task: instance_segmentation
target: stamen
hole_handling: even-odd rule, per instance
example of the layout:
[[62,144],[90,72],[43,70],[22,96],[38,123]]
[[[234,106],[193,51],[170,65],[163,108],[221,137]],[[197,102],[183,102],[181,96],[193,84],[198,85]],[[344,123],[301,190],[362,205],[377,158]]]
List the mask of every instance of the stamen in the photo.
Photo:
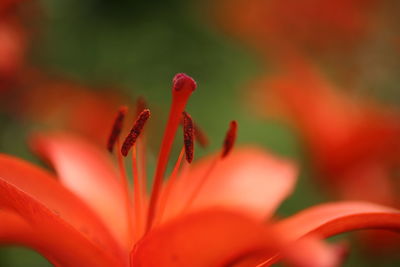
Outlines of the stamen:
[[118,138],[119,137],[123,127],[123,122],[126,115],[128,108],[125,106],[121,106],[123,107],[120,107],[117,114],[108,140],[107,147],[108,150],[111,154],[113,151],[113,149]]
[[184,128],[183,126],[184,138],[184,144],[186,159],[188,163],[191,163],[193,159],[194,151],[194,131],[193,122],[191,117],[187,112],[183,112],[183,120]]
[[139,176],[138,166],[137,163],[136,146],[134,145],[132,149],[132,160],[133,182],[134,197],[135,219],[135,241],[137,241],[140,237],[142,233],[142,226],[143,228],[142,220],[142,216],[143,194],[141,180]]
[[[140,171],[141,175],[139,175],[139,178],[141,186],[141,193],[143,197],[146,193],[146,189],[147,171],[146,144],[146,137],[144,136],[143,135],[137,143],[137,149],[138,153],[137,158],[140,164]],[[143,110],[148,108],[147,102],[144,97],[141,96],[137,98],[136,103],[136,114],[138,117]]]
[[194,132],[195,138],[197,142],[198,142],[201,147],[206,148],[208,146],[209,142],[208,138],[198,125],[194,122],[193,121]]
[[188,198],[186,203],[183,208],[182,213],[186,212],[191,206],[199,194],[199,193],[206,183],[211,174],[217,165],[217,163],[222,159],[219,157],[215,158],[213,160],[206,171],[204,175],[200,180],[198,184]]
[[133,232],[132,221],[132,211],[130,197],[130,192],[128,184],[128,181],[125,170],[124,158],[120,152],[120,138],[118,137],[117,136],[116,143],[118,151],[117,155],[118,161],[119,171],[120,169],[121,180],[122,186],[124,190],[125,205],[127,221],[128,225],[128,233],[129,237],[131,237]]
[[237,122],[235,121],[231,121],[223,143],[223,149],[220,157],[216,157],[211,163],[199,183],[195,188],[191,195],[189,196],[185,206],[183,207],[183,211],[181,212],[185,212],[193,203],[198,196],[200,191],[201,191],[219,162],[229,154],[233,147],[237,136]]
[[235,121],[231,121],[230,124],[230,126],[226,134],[223,145],[223,150],[221,156],[221,158],[225,158],[231,151],[233,147],[236,140],[237,134],[237,122]]
[[138,155],[137,157],[140,164],[140,176],[139,174],[142,195],[144,196],[146,195],[146,191],[147,171],[147,156],[146,145],[147,141],[146,140],[146,135],[142,136],[140,140],[139,139],[137,144],[138,150]]
[[175,76],[173,80],[173,87],[172,91],[173,97],[168,120],[166,128],[162,142],[153,183],[149,206],[148,213],[146,232],[150,230],[153,224],[155,213],[164,175],[168,162],[169,155],[171,150],[174,138],[181,119],[182,113],[191,94],[196,88],[196,82],[190,77],[185,74],[181,73]]
[[140,113],[131,130],[129,134],[126,138],[122,146],[121,151],[122,155],[126,157],[130,149],[135,143],[141,132],[145,124],[150,116],[150,110],[146,109]]
[[[195,140],[201,147],[205,148],[208,146],[209,142],[208,138],[207,137],[203,131],[201,129],[192,118],[193,127],[194,131],[194,136]],[[181,121],[182,122],[180,122],[182,126],[184,126],[184,122],[183,117]]]
[[162,193],[162,196],[160,202],[159,209],[157,213],[157,222],[161,222],[162,220],[163,214],[168,202],[169,196],[171,192],[175,186],[176,182],[177,182],[178,172],[180,168],[185,151],[185,150],[186,149],[182,148],[174,167],[164,189]]

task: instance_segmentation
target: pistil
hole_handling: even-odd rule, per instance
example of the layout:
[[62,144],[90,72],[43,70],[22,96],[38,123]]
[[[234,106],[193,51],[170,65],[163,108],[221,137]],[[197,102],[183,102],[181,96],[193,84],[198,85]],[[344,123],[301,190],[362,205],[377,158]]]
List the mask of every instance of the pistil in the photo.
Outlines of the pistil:
[[196,88],[196,84],[193,79],[185,74],[181,73],[175,76],[173,80],[173,86],[172,93],[173,97],[168,120],[161,146],[157,163],[157,167],[155,173],[150,200],[147,219],[146,232],[147,232],[152,228],[153,224],[161,188],[168,161],[175,135],[181,119],[182,113],[191,94]]

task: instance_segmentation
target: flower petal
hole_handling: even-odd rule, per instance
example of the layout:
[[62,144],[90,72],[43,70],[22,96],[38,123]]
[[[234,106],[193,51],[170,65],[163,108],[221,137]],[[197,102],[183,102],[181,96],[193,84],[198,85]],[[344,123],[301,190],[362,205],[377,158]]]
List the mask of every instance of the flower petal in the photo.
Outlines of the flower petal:
[[38,241],[40,240],[36,234],[33,228],[24,219],[14,212],[2,210],[0,210],[0,245],[22,245],[27,247],[34,248],[41,254],[49,260],[53,265],[58,266],[62,266],[53,258],[52,253],[45,248],[40,245]]
[[0,155],[0,207],[2,212],[9,210],[15,212],[19,217],[4,213],[4,220],[2,224],[6,232],[1,234],[5,241],[33,247],[51,260],[55,260],[63,266],[104,266],[108,264],[115,263],[122,253],[116,242],[93,212],[78,198],[60,185],[51,175],[44,171],[19,159],[4,155]]
[[138,267],[172,267],[189,266],[193,267],[216,266],[226,266],[235,258],[259,252],[261,250],[268,251],[267,244],[273,244],[273,236],[268,234],[266,226],[260,223],[239,214],[217,209],[209,209],[179,217],[153,230],[139,242],[133,251],[131,257],[131,265]]
[[111,160],[107,155],[104,148],[104,152],[95,146],[84,140],[74,136],[60,133],[54,133],[45,135],[37,135],[32,138],[32,144],[35,150],[52,164],[56,171],[60,180],[64,186],[68,188],[86,202],[100,217],[111,230],[114,235],[120,243],[127,247],[131,238],[128,234],[127,220],[125,210],[124,191],[120,182],[117,171]]
[[348,253],[348,245],[344,242],[334,244],[330,244],[322,240],[315,235],[307,236],[298,240],[285,240],[285,237],[289,235],[287,231],[285,232],[273,232],[278,237],[274,240],[276,248],[280,251],[274,255],[270,254],[266,256],[264,252],[257,254],[250,255],[250,257],[243,257],[229,265],[231,267],[249,267],[247,266],[262,267],[275,266],[275,264],[281,262],[285,263],[285,266],[300,267],[329,267],[342,266],[339,264],[343,263]]
[[297,176],[297,170],[293,163],[274,157],[260,149],[247,147],[234,150],[226,159],[219,160],[215,168],[207,178],[205,178],[205,175],[215,159],[218,155],[205,159],[195,164],[187,175],[180,182],[177,189],[172,192],[171,200],[168,204],[168,216],[181,212],[191,194],[203,179],[207,179],[190,208],[191,210],[195,210],[212,206],[218,206],[241,211],[262,220],[271,215],[282,201],[291,193],[295,184]]
[[13,212],[0,209],[0,244],[29,244],[34,242],[32,236],[33,232],[31,226],[18,215]]
[[281,231],[290,230],[293,239],[297,239],[310,233],[313,233],[323,237],[327,237],[346,232],[364,229],[383,229],[400,231],[400,211],[387,207],[366,202],[338,202],[334,203],[324,204],[310,208],[277,223],[275,227]]
[[297,267],[336,267],[341,265],[347,254],[348,248],[346,243],[339,243],[331,245],[323,241],[315,236],[308,236],[298,240],[286,248],[283,253],[283,259],[282,261],[286,263],[290,266]]

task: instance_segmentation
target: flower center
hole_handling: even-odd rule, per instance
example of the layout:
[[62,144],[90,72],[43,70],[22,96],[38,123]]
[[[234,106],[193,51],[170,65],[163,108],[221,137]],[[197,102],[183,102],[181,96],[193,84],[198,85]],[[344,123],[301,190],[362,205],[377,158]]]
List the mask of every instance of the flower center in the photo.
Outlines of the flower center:
[[[202,146],[208,145],[208,140],[200,129],[193,121],[190,115],[184,111],[188,100],[191,94],[196,88],[196,84],[194,80],[185,74],[181,73],[174,76],[172,92],[173,97],[168,120],[162,141],[159,154],[149,201],[147,202],[145,186],[146,184],[146,175],[145,146],[143,137],[139,138],[150,115],[150,110],[145,108],[146,106],[143,100],[138,101],[137,112],[138,116],[130,132],[121,146],[119,137],[123,127],[123,121],[127,113],[127,107],[121,107],[117,114],[107,145],[107,149],[112,153],[115,144],[118,150],[117,155],[121,178],[126,196],[126,211],[129,227],[129,233],[133,235],[133,242],[137,241],[144,234],[151,230],[156,223],[162,220],[162,216],[167,204],[169,195],[176,183],[177,178],[187,172],[190,164],[194,157],[194,139]],[[191,206],[218,163],[229,154],[233,147],[237,133],[237,122],[232,120],[224,141],[221,154],[214,159],[207,170],[204,176],[191,194],[182,212],[184,212]],[[181,123],[183,126],[183,134],[184,144],[176,163],[163,190],[162,188],[163,182],[176,131]],[[132,148],[133,195],[133,199],[128,185],[123,156],[126,157]],[[138,157],[137,152],[139,152],[139,158],[141,165],[140,169],[138,165]],[[182,162],[184,154],[186,157],[186,162]],[[132,203],[134,208],[134,215],[132,212]],[[135,227],[133,231],[133,221],[133,219]],[[178,174],[181,169],[180,176]]]

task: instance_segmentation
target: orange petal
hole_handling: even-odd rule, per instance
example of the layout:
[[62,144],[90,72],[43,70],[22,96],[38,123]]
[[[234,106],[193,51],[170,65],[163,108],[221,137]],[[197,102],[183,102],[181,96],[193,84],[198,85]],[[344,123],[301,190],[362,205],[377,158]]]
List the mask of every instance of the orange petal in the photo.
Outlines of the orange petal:
[[346,232],[364,229],[383,229],[400,231],[400,211],[387,207],[375,204],[364,202],[337,202],[333,203],[324,204],[312,207],[277,223],[276,226],[280,231],[290,230],[293,239],[297,239],[310,233],[313,233],[323,237],[327,237]]
[[34,242],[32,236],[34,232],[30,225],[25,221],[17,214],[13,212],[4,210],[0,210],[0,244],[4,245],[11,244],[33,244]]
[[276,247],[279,251],[278,254],[265,256],[265,251],[258,254],[254,254],[249,256],[243,257],[229,266],[234,267],[246,267],[250,266],[259,267],[264,267],[275,266],[274,264],[281,262],[285,263],[285,266],[298,267],[327,267],[342,266],[339,264],[343,263],[348,253],[348,248],[347,243],[343,242],[332,245],[315,236],[308,236],[295,241],[291,240],[285,240],[285,236],[289,233],[285,232],[279,232],[281,233],[274,232],[275,236]]
[[2,222],[6,234],[1,233],[4,242],[16,243],[32,247],[51,259],[55,260],[64,266],[110,266],[108,264],[117,262],[118,257],[122,253],[117,244],[97,217],[81,200],[61,186],[51,175],[44,171],[19,159],[4,155],[0,155],[0,209],[5,210],[13,210],[20,218],[6,213]]
[[0,210],[0,245],[21,245],[32,248],[36,248],[37,251],[45,257],[55,266],[61,266],[53,256],[51,251],[44,247],[40,245],[40,239],[37,235],[33,227],[17,214],[13,212],[2,210]]
[[273,244],[273,237],[267,233],[266,227],[262,224],[252,220],[239,214],[217,209],[210,209],[180,217],[153,230],[137,244],[132,253],[131,258],[131,262],[132,266],[141,267],[172,267],[189,266],[193,267],[216,266],[231,266],[230,263],[236,259],[244,256],[259,252],[260,250],[269,251],[267,247],[268,243]]
[[348,249],[346,243],[340,243],[331,245],[321,240],[315,236],[308,236],[301,239],[288,246],[283,253],[283,262],[287,263],[289,266],[298,267],[336,267],[341,266],[347,254]]
[[[297,170],[293,163],[274,157],[260,149],[247,147],[236,149],[227,158],[220,161],[207,179],[190,209],[193,210],[211,206],[218,206],[244,212],[258,219],[264,219],[272,214],[278,206],[292,191],[296,181],[297,175]],[[185,205],[185,201],[204,177],[204,176],[215,157],[213,156],[197,163],[193,166],[189,173],[179,184],[180,186],[173,193],[171,200],[168,204],[169,212],[169,216],[182,211],[182,206]]]
[[106,149],[102,151],[97,147],[77,137],[60,133],[55,133],[44,135],[37,135],[32,140],[33,148],[53,165],[61,182],[66,187],[76,194],[82,199],[95,211],[110,229],[119,242],[125,246],[128,246],[130,238],[127,231],[127,220],[125,211],[124,192],[120,182],[120,178],[113,163],[106,153]]

